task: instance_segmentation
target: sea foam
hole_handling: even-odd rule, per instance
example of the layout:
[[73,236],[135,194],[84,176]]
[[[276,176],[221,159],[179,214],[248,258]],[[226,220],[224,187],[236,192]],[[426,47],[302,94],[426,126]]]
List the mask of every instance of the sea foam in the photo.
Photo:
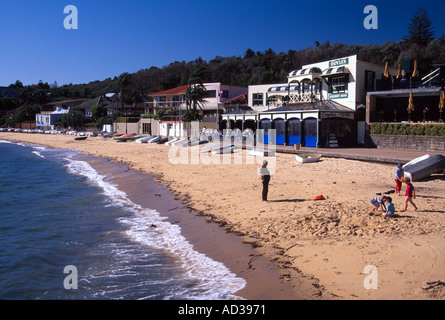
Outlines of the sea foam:
[[126,234],[130,239],[142,245],[165,251],[176,258],[180,263],[186,276],[198,284],[192,292],[184,293],[188,299],[242,299],[233,294],[245,287],[246,281],[233,273],[223,264],[210,258],[194,249],[192,244],[182,235],[180,227],[170,223],[155,210],[144,208],[128,199],[127,195],[112,184],[106,181],[106,176],[101,175],[85,161],[74,160],[69,155],[67,167],[70,173],[86,177],[89,181],[102,189],[104,194],[110,199],[110,205],[120,207],[132,213],[127,217],[119,219],[121,223],[127,227]]

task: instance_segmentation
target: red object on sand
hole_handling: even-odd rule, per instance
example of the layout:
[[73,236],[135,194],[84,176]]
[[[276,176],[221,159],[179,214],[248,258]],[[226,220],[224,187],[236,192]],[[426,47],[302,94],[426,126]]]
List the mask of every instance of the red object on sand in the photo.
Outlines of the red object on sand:
[[319,195],[315,197],[314,198],[313,200],[315,201],[318,200],[325,200],[325,199],[323,195]]

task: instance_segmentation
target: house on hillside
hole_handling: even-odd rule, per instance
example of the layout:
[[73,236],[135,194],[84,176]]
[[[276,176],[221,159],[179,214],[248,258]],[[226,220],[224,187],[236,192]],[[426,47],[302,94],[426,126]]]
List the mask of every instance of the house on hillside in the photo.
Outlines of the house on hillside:
[[[247,88],[221,84],[222,83],[204,83],[205,90],[204,103],[198,110],[203,117],[210,116],[216,116],[217,110],[221,114],[224,112],[223,105],[226,101],[239,96],[247,92]],[[178,109],[185,110],[187,109],[186,102],[186,92],[189,86],[185,85],[179,87],[151,94],[150,96],[154,98],[153,104],[153,108],[156,112],[163,109]]]
[[[216,128],[218,120],[224,112],[224,103],[229,100],[238,97],[247,92],[247,88],[216,83],[204,83],[205,90],[204,103],[197,109],[202,117],[203,122],[207,128]],[[157,114],[160,110],[179,110],[184,111],[187,109],[186,100],[186,92],[189,86],[185,85],[179,87],[151,94],[150,96],[154,98],[151,109]],[[160,120],[160,134],[166,136],[173,135],[177,136],[183,129],[183,125],[178,116],[167,116]],[[176,134],[171,134],[172,131]]]
[[105,95],[103,95],[84,102],[76,106],[71,107],[70,110],[78,110],[82,112],[87,117],[92,117],[92,107],[102,105],[100,106],[106,107],[114,102],[113,101],[113,100]]
[[86,99],[77,99],[73,100],[67,100],[61,101],[45,104],[41,106],[41,112],[35,115],[36,119],[36,128],[44,130],[53,130],[57,122],[61,119],[63,115],[69,113],[70,109],[74,107],[78,106],[87,101]]

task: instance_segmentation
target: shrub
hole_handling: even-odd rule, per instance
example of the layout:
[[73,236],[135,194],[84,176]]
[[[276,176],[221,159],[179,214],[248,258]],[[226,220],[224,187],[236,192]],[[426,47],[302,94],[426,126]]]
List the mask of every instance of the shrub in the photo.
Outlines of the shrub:
[[140,121],[140,118],[138,117],[121,117],[117,118],[115,122],[124,123],[136,123]]
[[370,130],[371,134],[401,135],[406,135],[445,136],[445,124],[410,124],[388,123],[372,123]]
[[389,135],[393,135],[397,134],[395,130],[394,125],[387,125],[385,129],[385,134]]
[[410,125],[405,124],[401,124],[400,127],[400,134],[403,135],[409,135],[410,133]]

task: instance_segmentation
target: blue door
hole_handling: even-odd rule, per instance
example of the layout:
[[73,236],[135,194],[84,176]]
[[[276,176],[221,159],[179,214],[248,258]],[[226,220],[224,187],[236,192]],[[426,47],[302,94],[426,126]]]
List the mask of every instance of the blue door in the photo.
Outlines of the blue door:
[[287,132],[288,136],[288,146],[292,146],[296,144],[301,144],[301,133],[300,129],[301,123],[299,119],[293,118],[288,120],[288,128]]
[[264,130],[264,136],[260,137],[258,137],[256,138],[260,140],[258,141],[264,144],[268,144],[269,142],[269,131],[271,128],[271,120],[269,119],[264,119],[260,121],[260,129]]
[[307,147],[311,147],[315,148],[317,147],[318,137],[318,120],[314,118],[308,118],[304,120],[304,146]]
[[276,145],[285,145],[285,121],[282,119],[275,119],[273,122],[273,126],[276,131]]

